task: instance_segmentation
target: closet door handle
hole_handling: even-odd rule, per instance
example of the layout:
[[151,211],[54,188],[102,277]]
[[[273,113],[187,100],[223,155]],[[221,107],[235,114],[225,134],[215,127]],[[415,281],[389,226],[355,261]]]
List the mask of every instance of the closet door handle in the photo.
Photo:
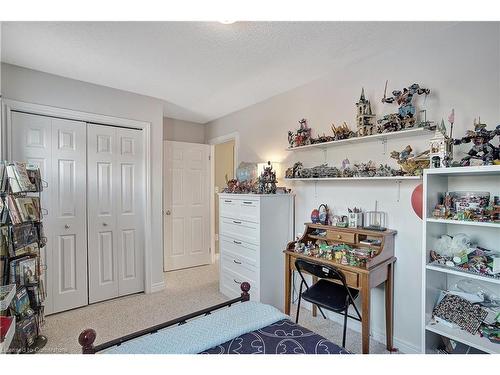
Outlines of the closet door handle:
[[238,245],[241,245],[242,243],[238,241],[234,240],[233,241],[234,243]]
[[237,279],[233,279],[234,282],[238,284],[241,284],[243,282],[239,281],[235,280]]
[[225,203],[230,203],[233,201],[229,200],[224,200]]
[[251,204],[254,202],[247,201],[243,201],[243,204]]
[[106,227],[107,225],[108,227],[108,224],[104,222],[101,224]]
[[70,227],[70,225],[66,224],[64,226],[65,229],[69,229]]
[[242,263],[236,260],[233,260],[234,263],[237,264],[241,265]]
[[237,221],[233,220],[233,223],[237,224],[241,224],[241,221]]

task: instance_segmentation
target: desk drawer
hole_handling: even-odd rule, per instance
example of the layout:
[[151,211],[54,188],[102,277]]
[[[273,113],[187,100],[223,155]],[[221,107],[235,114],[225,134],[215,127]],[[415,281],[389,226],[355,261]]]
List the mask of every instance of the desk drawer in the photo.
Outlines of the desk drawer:
[[330,240],[348,243],[355,243],[355,233],[344,232],[340,231],[331,230],[327,230],[327,239]]
[[258,246],[253,244],[237,240],[223,236],[220,236],[220,240],[219,245],[221,254],[229,252],[242,259],[249,264],[255,267],[257,266],[258,250]]
[[228,218],[221,218],[219,223],[220,227],[219,231],[220,235],[229,237],[237,240],[238,241],[248,242],[249,243],[258,245],[260,238],[259,232],[260,232],[259,224],[245,221],[241,220],[235,220]]
[[257,271],[255,265],[245,260],[246,259],[228,251],[222,251],[221,254],[221,266],[223,270],[229,270],[241,275],[247,280],[258,280]]
[[344,273],[346,280],[347,285],[352,288],[356,288],[356,290],[359,286],[359,282],[358,277],[360,276],[356,273],[348,271],[342,270],[340,270]]

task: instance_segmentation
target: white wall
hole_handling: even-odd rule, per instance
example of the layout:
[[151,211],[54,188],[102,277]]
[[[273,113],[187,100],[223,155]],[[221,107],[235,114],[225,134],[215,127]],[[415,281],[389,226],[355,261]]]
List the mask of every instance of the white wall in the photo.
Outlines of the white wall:
[[163,120],[163,140],[196,143],[205,143],[205,132],[206,126],[202,124],[181,120],[164,117]]
[[97,85],[87,83],[7,64],[2,64],[2,92],[5,98],[56,107],[149,122],[152,124],[151,131],[151,165],[152,171],[151,191],[153,212],[152,213],[152,268],[151,283],[154,288],[159,288],[163,286],[163,278],[162,201],[163,106],[161,101],[157,99]]
[[[387,34],[387,48],[369,59],[354,62],[348,66],[333,66],[330,75],[207,124],[207,139],[237,131],[240,135],[239,160],[259,162],[269,160],[285,163],[282,170],[301,159],[307,167],[326,162],[338,166],[343,158],[348,157],[351,163],[372,160],[396,165],[383,152],[382,143],[374,142],[330,148],[325,156],[321,150],[287,153],[287,130],[297,128],[299,119],[306,118],[316,134],[330,134],[330,123],[340,124],[345,120],[353,128],[355,116],[355,104],[363,86],[376,114],[396,112],[396,105],[381,104],[385,82],[389,79],[388,92],[416,82],[431,89],[431,95],[425,100],[420,96],[417,101],[419,108],[426,107],[428,119],[438,121],[448,116],[451,108],[455,108],[456,120],[454,135],[460,135],[472,126],[473,119],[478,116],[492,128],[500,123],[500,23],[461,23],[423,42],[408,41],[408,45],[391,45],[391,36]],[[420,347],[421,259],[421,222],[413,212],[410,202],[411,193],[419,182],[402,182],[400,191],[396,182],[369,181],[365,182],[347,182],[295,183],[292,187],[296,195],[296,232],[302,231],[304,222],[309,221],[310,211],[321,203],[327,203],[335,214],[344,214],[347,207],[357,206],[367,210],[373,209],[375,200],[379,201],[379,209],[388,212],[390,228],[397,229],[395,281],[395,345],[404,351],[418,351]],[[384,333],[383,287],[372,291],[372,329],[379,338]],[[418,152],[428,147],[428,138],[419,137],[387,142],[387,151],[400,150],[407,144],[411,144]]]

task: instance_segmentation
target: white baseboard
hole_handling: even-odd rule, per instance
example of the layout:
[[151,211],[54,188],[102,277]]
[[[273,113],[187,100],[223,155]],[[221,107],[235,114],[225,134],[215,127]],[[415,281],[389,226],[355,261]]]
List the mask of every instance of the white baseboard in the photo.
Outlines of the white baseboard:
[[[393,338],[393,344],[395,348],[397,348],[400,353],[409,354],[421,354],[420,348],[412,344],[398,338],[395,335]],[[386,339],[385,332],[375,329],[371,326],[371,332],[370,334],[371,338],[381,343],[385,343]],[[343,326],[344,317],[338,314],[323,310],[328,319],[333,321]],[[354,331],[361,333],[361,323],[352,319],[348,319],[348,328]],[[304,301],[305,302],[301,307],[310,311],[312,310],[312,305]],[[318,310],[318,317],[323,319],[320,314]]]
[[162,282],[152,284],[151,287],[151,293],[153,293],[161,291],[166,287],[165,281],[160,281]]

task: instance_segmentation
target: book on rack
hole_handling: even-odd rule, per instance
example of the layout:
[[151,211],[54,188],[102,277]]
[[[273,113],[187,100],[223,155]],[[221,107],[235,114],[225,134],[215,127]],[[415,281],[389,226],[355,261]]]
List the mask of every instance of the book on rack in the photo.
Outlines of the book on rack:
[[[6,176],[3,177],[7,179],[7,184],[10,189],[11,193],[30,192],[37,192],[36,184],[32,183],[28,174],[25,163],[17,162],[6,164],[5,168],[6,172]],[[34,172],[29,172],[32,174]],[[6,188],[4,191],[8,190]]]
[[28,177],[30,181],[33,185],[35,187],[35,191],[40,193],[43,189],[43,188],[40,170],[38,165],[37,164],[27,163],[26,165],[26,169]]
[[37,337],[37,329],[36,318],[34,314],[27,316],[16,323],[16,335],[12,346],[16,348],[25,348],[31,346],[35,341]]
[[14,297],[12,302],[11,307],[15,315],[20,316],[26,315],[30,315],[32,312],[30,305],[30,302],[26,287],[21,286],[18,289]]
[[39,222],[41,220],[41,216],[40,197],[16,197],[9,194],[6,198],[6,203],[9,215],[11,222],[15,225],[23,223],[29,221]]
[[16,287],[13,283],[8,285],[4,285],[0,286],[0,311],[6,310],[8,308],[16,293]]
[[4,341],[10,328],[13,323],[14,325],[14,317],[6,316],[0,316],[0,342]]

